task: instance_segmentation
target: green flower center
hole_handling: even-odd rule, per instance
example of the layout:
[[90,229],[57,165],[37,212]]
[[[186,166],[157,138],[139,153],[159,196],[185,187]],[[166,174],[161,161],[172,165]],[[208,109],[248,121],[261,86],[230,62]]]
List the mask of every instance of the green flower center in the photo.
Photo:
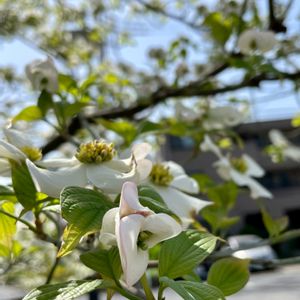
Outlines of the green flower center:
[[230,161],[232,166],[234,166],[232,167],[241,173],[245,173],[248,169],[248,167],[244,159],[242,158],[232,158]]
[[35,147],[25,146],[21,148],[21,151],[32,161],[37,161],[41,159],[42,158],[42,154],[41,150]]
[[80,145],[75,156],[80,162],[85,163],[99,163],[108,161],[112,160],[115,154],[116,154],[116,150],[114,148],[114,144],[112,143],[108,144],[103,141],[95,140],[94,141]]
[[173,175],[169,172],[169,168],[160,164],[154,164],[151,171],[150,176],[152,182],[158,185],[167,186],[170,184],[173,179]]
[[146,241],[152,236],[152,233],[149,231],[141,231],[139,234],[137,242],[137,246],[141,249],[143,250],[147,250],[148,248]]

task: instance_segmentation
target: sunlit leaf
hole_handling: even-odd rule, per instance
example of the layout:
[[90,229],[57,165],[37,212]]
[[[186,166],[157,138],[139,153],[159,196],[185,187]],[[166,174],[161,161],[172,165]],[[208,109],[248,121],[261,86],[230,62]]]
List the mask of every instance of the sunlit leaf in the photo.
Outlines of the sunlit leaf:
[[25,108],[14,117],[12,121],[14,122],[22,120],[23,121],[31,122],[32,121],[36,121],[42,119],[43,115],[42,111],[41,110],[38,106],[29,106]]
[[12,215],[14,215],[14,204],[10,202],[6,202],[1,203],[0,206],[0,256],[8,256],[10,252],[11,250],[12,252],[13,241],[13,237],[16,231],[16,220],[6,215],[2,212],[6,212]]
[[59,252],[59,257],[68,254],[78,243],[82,236],[88,233],[99,231],[101,228],[103,216],[109,209],[113,207],[113,203],[103,193],[87,189],[76,187],[66,187],[61,194],[61,209],[63,218],[69,222],[64,232],[62,246]]
[[81,296],[96,289],[103,288],[108,288],[112,286],[112,283],[108,281],[98,280],[99,279],[91,281],[82,281],[84,280],[78,281],[71,281],[63,283],[48,285],[44,285],[30,291],[22,300],[71,300],[76,299]]
[[210,233],[203,232],[199,232],[195,230],[189,230],[182,233],[176,237],[172,239],[168,240],[164,242],[161,248],[159,259],[159,272],[160,276],[167,276],[170,278],[176,278],[188,274],[200,263],[209,255],[212,253],[215,248],[218,238]]

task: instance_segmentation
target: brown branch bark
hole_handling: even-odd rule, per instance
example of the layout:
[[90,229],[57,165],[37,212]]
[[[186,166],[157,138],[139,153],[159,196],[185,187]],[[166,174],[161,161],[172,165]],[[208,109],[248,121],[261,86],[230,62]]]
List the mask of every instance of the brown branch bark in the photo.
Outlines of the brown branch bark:
[[275,32],[275,33],[286,32],[287,28],[286,27],[283,23],[283,20],[276,17],[275,15],[274,4],[274,0],[268,0],[269,10],[269,29]]
[[[102,118],[107,119],[125,118],[129,119],[134,117],[138,113],[165,101],[170,98],[185,98],[197,96],[213,96],[219,94],[237,90],[248,87],[259,87],[259,84],[263,81],[273,81],[285,79],[290,80],[300,79],[300,72],[292,73],[287,73],[283,72],[276,74],[263,74],[247,79],[235,84],[209,89],[205,85],[207,82],[208,77],[213,76],[217,74],[227,67],[223,65],[214,70],[203,79],[194,81],[182,87],[164,86],[160,87],[157,91],[148,96],[147,101],[145,101],[145,98],[138,100],[134,106],[126,108],[115,108],[110,110],[98,112],[86,118],[89,123],[94,123],[96,119]],[[43,155],[57,148],[62,144],[67,141],[67,135],[74,135],[77,131],[83,127],[78,116],[75,116],[72,120],[67,129],[66,135],[61,135],[57,136],[47,143],[42,149]]]

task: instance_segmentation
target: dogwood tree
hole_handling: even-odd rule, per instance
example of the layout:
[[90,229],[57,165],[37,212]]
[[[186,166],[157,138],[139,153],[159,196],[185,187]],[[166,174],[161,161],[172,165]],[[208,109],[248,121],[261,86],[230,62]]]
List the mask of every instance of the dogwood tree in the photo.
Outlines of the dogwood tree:
[[[272,194],[257,179],[266,174],[262,167],[246,153],[237,157],[234,150],[238,147],[243,152],[243,143],[235,128],[249,119],[249,102],[241,99],[239,93],[243,88],[258,89],[264,81],[289,82],[298,90],[299,68],[299,36],[287,22],[292,10],[298,8],[296,1],[198,1],[137,0],[133,1],[1,0],[0,33],[2,41],[17,40],[43,54],[44,58],[30,62],[22,73],[8,66],[0,67],[3,135],[0,141],[0,173],[3,184],[0,188],[0,274],[1,282],[33,288],[23,299],[73,299],[94,290],[104,290],[110,300],[116,292],[129,299],[164,299],[165,288],[171,288],[184,299],[223,299],[243,288],[249,278],[248,261],[232,257],[233,250],[226,248],[227,231],[239,221],[239,216],[233,217],[229,213],[239,200],[238,192],[245,189],[252,199],[272,201]],[[222,181],[215,182],[204,174],[189,176],[180,164],[164,160],[160,152],[166,135],[191,138],[195,156],[211,152],[217,157],[213,166]],[[123,49],[133,44],[139,34],[149,34],[149,23],[156,29],[173,26],[172,39],[150,47],[147,53],[147,69],[122,58]],[[272,130],[267,151],[275,163],[290,158],[299,164],[299,149],[277,130]],[[277,243],[300,236],[299,230],[288,230],[287,218],[274,219],[260,203],[264,223],[270,237],[261,244]],[[201,281],[196,270],[205,260],[210,266],[207,281]],[[153,293],[148,281],[158,277],[158,294]],[[299,117],[294,117],[293,126],[299,126]]]

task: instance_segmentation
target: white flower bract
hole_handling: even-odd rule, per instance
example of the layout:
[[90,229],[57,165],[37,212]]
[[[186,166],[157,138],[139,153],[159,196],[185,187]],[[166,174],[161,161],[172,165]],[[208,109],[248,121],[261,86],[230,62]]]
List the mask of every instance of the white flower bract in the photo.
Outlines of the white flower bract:
[[167,168],[173,179],[167,186],[160,185],[150,181],[148,183],[158,192],[165,202],[169,209],[179,216],[182,221],[184,228],[190,223],[194,221],[194,216],[203,208],[211,204],[209,201],[205,201],[187,194],[185,193],[195,194],[199,194],[199,188],[198,184],[195,179],[192,178],[187,175],[182,167],[176,163],[172,161],[171,161],[161,163],[166,168]]
[[205,135],[204,140],[200,146],[202,151],[211,151],[220,159],[213,164],[219,176],[223,179],[227,181],[232,180],[239,186],[246,186],[250,189],[250,193],[251,197],[255,199],[260,197],[269,198],[273,198],[272,194],[259,183],[252,177],[261,177],[266,173],[248,154],[243,154],[238,160],[242,163],[242,167],[246,168],[244,172],[238,170],[233,164],[229,157],[224,156],[219,148],[211,139],[208,135]]
[[271,50],[276,46],[277,42],[274,32],[270,31],[259,31],[251,29],[243,32],[240,36],[238,40],[238,47],[243,54],[251,54],[256,51],[258,51],[262,53],[264,53]]
[[54,93],[57,92],[58,88],[58,73],[55,67],[53,60],[48,56],[46,60],[36,60],[31,63],[25,67],[25,70],[26,74],[32,85],[33,89],[38,90],[45,90],[50,93]]
[[[145,158],[151,150],[150,144],[143,143],[134,146],[132,149],[132,154],[130,158],[121,160],[115,159],[97,164],[93,163],[89,164],[83,163],[73,158],[69,160],[63,160],[61,166],[66,165],[58,170],[41,169],[27,159],[26,163],[36,186],[37,190],[53,197],[58,197],[65,186],[77,186],[84,187],[89,184],[92,184],[105,192],[114,194],[119,193],[124,182],[129,181],[138,183],[145,179],[150,173],[152,166],[151,161]],[[58,160],[55,165],[60,165]],[[42,164],[45,166],[50,164]]]

